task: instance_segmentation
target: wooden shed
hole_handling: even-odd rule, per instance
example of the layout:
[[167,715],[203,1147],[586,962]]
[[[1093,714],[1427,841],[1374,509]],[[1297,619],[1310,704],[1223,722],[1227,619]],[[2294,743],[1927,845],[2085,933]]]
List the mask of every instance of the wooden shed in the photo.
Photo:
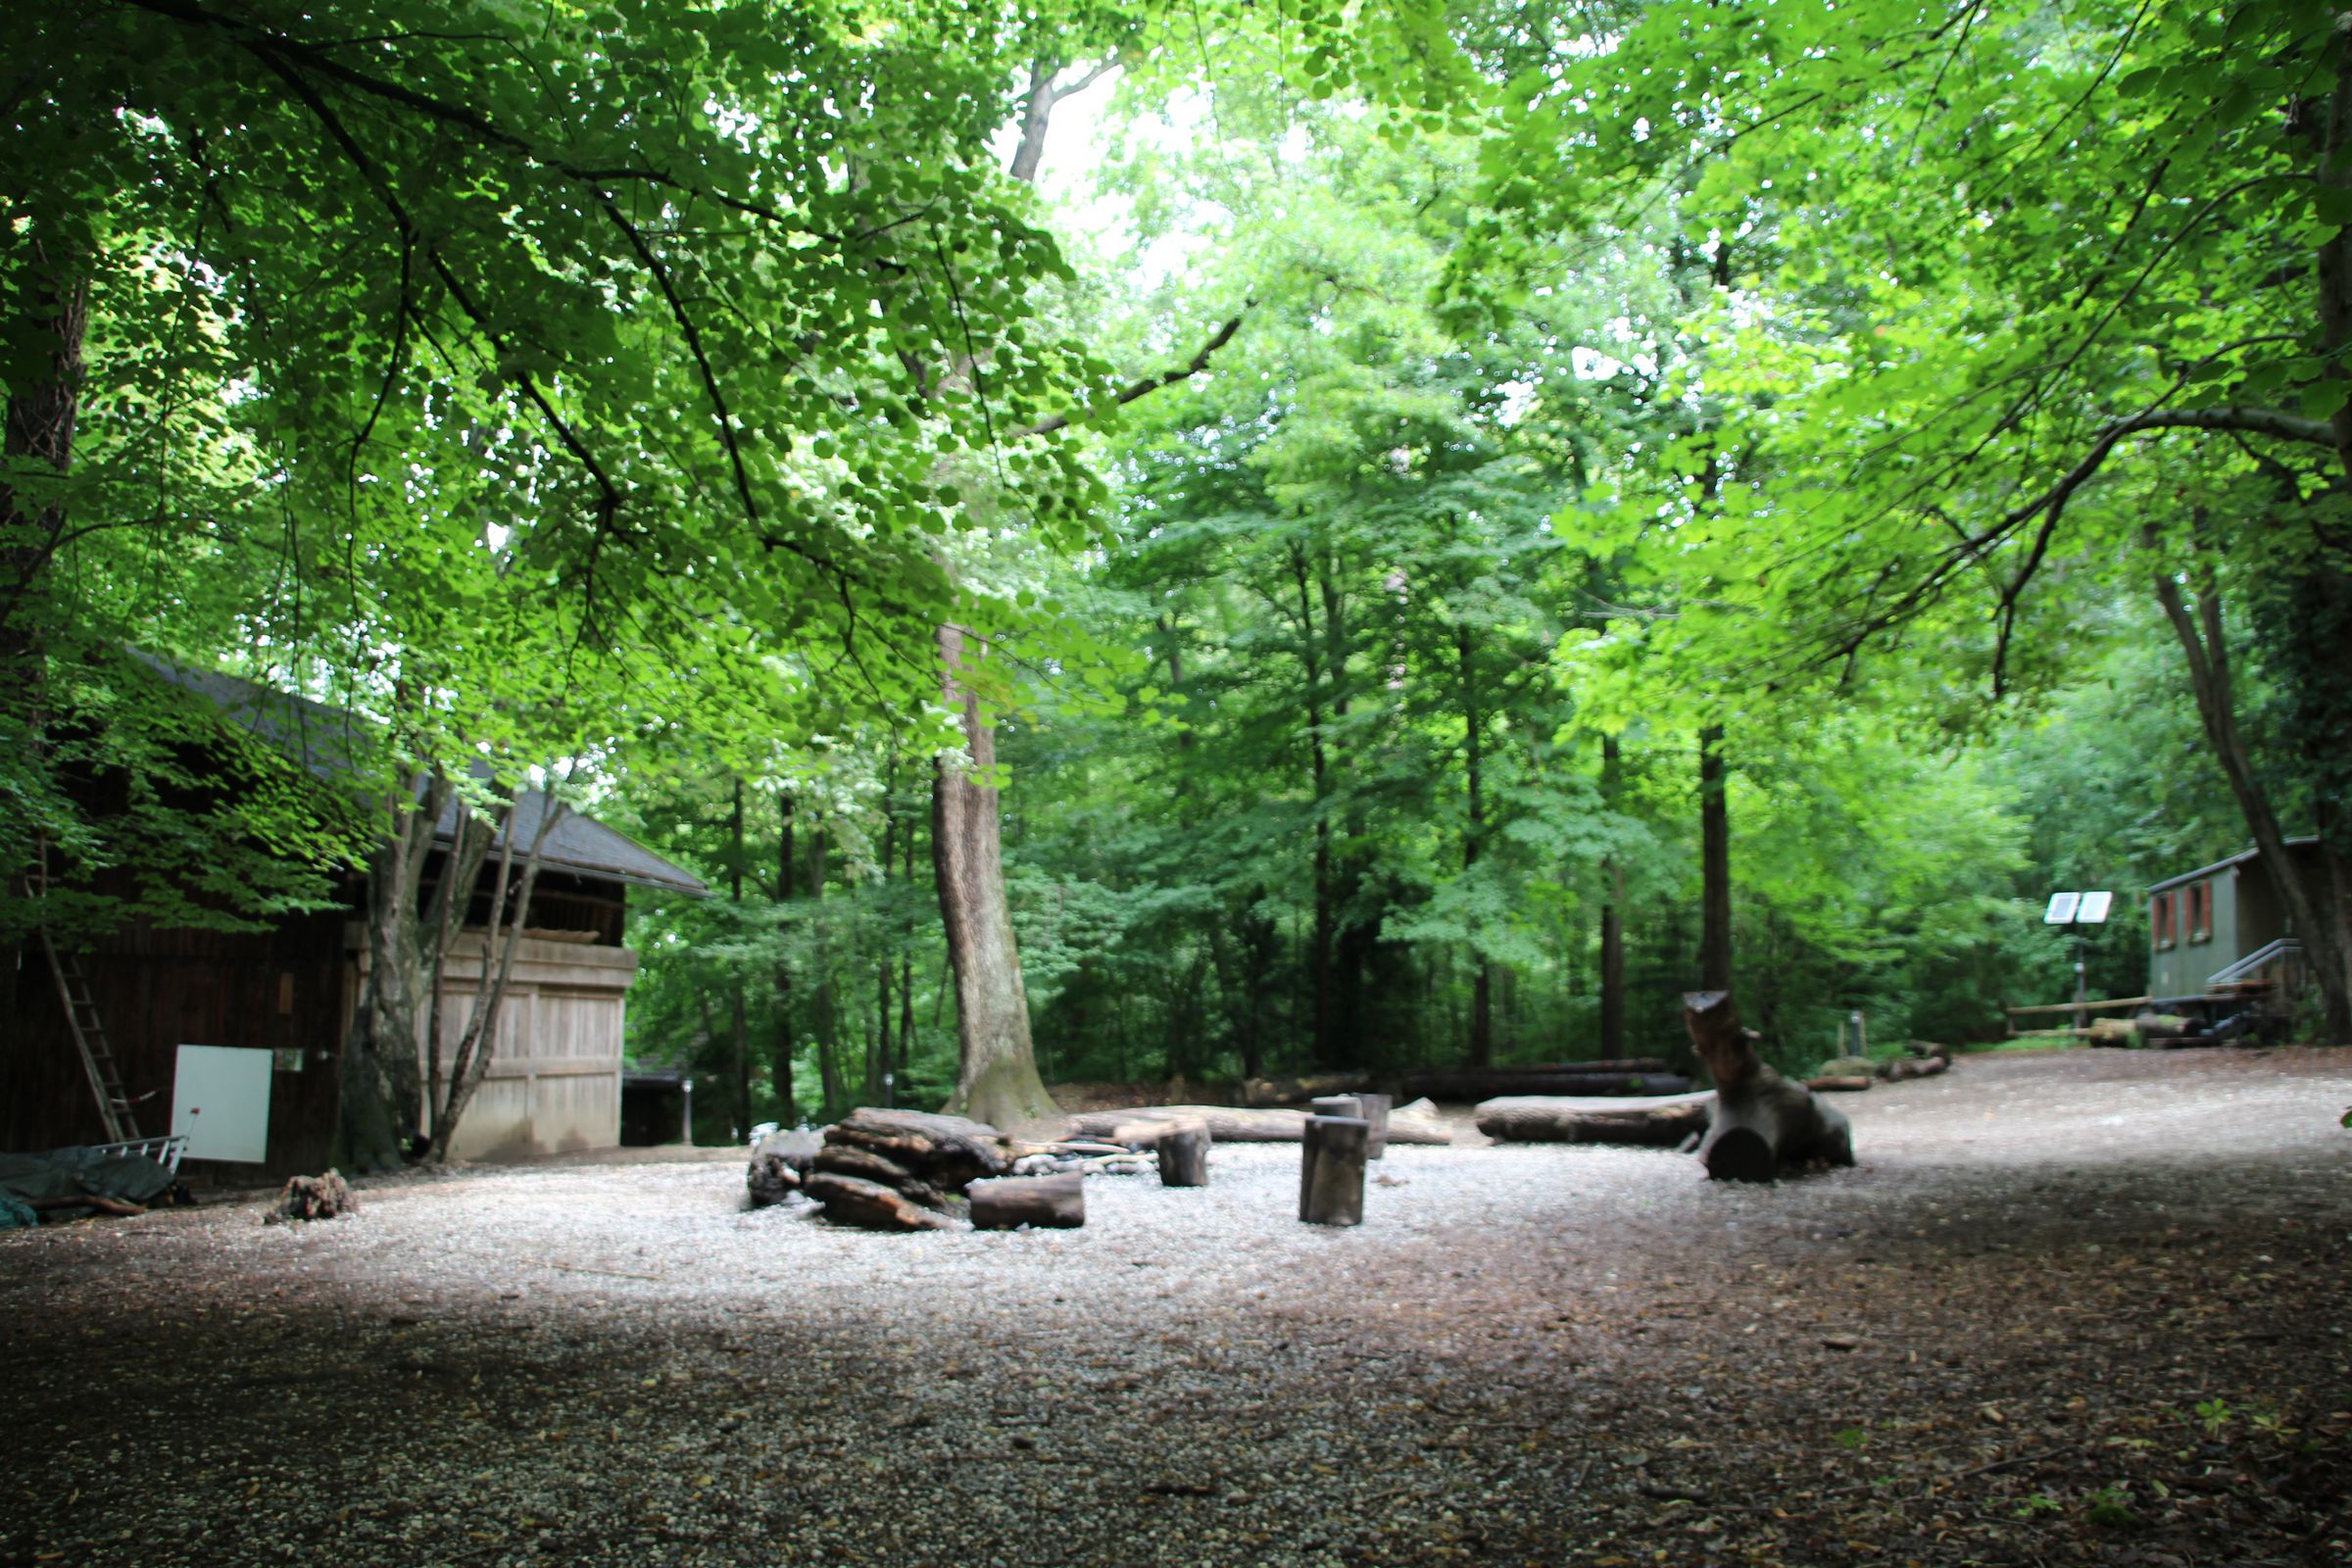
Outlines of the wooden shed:
[[[24,942],[10,985],[0,986],[0,1149],[36,1150],[110,1140],[61,991],[78,992],[103,1031],[135,1132],[152,1137],[172,1130],[183,1045],[268,1054],[266,1132],[259,1157],[232,1167],[256,1175],[318,1169],[329,1161],[340,1109],[339,1071],[366,960],[364,877],[355,867],[341,878],[341,907],[293,916],[252,933],[128,925],[77,949],[60,949],[68,979],[61,989],[40,940]],[[698,878],[591,817],[569,812],[551,830],[486,1077],[460,1129],[454,1152],[467,1158],[617,1146],[625,1000],[639,961],[625,944],[630,888],[701,897],[709,891]],[[220,703],[273,715],[255,729],[285,731],[300,710],[303,764],[325,776],[334,765],[309,736],[329,735],[351,722],[340,713],[211,672],[167,671],[172,679]],[[464,1028],[487,937],[470,928],[446,966],[440,999],[445,1031]],[[530,843],[545,800],[528,794],[516,806],[517,843]],[[454,836],[455,811],[438,826],[444,852]],[[469,918],[475,928],[487,923],[486,894]],[[425,871],[429,884],[445,856],[438,853]]]
[[[2158,883],[2148,890],[2150,951],[2148,996],[2163,1002],[2226,1001],[2254,994],[2282,997],[2299,988],[2303,975],[2300,951],[2260,851],[2250,850]],[[2288,840],[2287,849],[2307,875],[2320,867],[2319,840],[2307,837]]]

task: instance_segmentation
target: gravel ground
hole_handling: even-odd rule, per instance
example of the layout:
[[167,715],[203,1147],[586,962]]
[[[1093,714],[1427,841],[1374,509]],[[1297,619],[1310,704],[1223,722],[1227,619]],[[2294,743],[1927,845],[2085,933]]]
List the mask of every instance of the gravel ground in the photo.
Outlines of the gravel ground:
[[1144,1559],[1165,1564],[1516,1562],[2340,1564],[2352,1558],[2352,1352],[2343,1308],[2352,1227],[2352,1053],[2073,1053],[1966,1058],[1946,1077],[1848,1097],[1862,1166],[1766,1189],[1706,1185],[1689,1158],[1647,1152],[1508,1147],[1395,1148],[1376,1170],[1361,1230],[1298,1224],[1295,1146],[1221,1147],[1207,1190],[1093,1180],[1084,1231],[878,1236],[827,1228],[801,1206],[747,1212],[734,1162],[483,1168],[365,1183],[361,1214],[315,1226],[264,1227],[252,1201],[0,1236],[6,1423],[0,1564],[835,1563],[1005,1565]]

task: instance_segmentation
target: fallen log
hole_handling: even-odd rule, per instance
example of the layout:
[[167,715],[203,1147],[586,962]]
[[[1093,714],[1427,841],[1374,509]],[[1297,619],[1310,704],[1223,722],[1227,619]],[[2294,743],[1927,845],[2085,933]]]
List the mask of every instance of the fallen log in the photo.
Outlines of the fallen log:
[[1266,1077],[1247,1079],[1241,1088],[1244,1105],[1257,1107],[1300,1104],[1316,1097],[1354,1092],[1369,1085],[1372,1075],[1362,1071],[1344,1072],[1289,1077]]
[[1544,1142],[1673,1149],[1691,1137],[1703,1135],[1711,1119],[1715,1097],[1712,1090],[1643,1099],[1538,1097],[1503,1097],[1480,1103],[1474,1111],[1476,1126],[1486,1136],[1504,1142]]
[[1037,1228],[1082,1228],[1085,1222],[1084,1183],[1080,1175],[1001,1178],[977,1181],[968,1190],[973,1227],[984,1230],[1009,1230],[1025,1224]]
[[1815,1093],[1836,1092],[1861,1092],[1873,1089],[1879,1080],[1874,1074],[1820,1075],[1804,1080],[1804,1087]]
[[1852,1166],[1851,1125],[1843,1114],[1818,1101],[1804,1086],[1789,1081],[1764,1061],[1756,1050],[1757,1033],[1740,1025],[1728,991],[1687,993],[1684,1010],[1686,1027],[1700,1058],[1715,1081],[1717,1105],[1713,1120],[1698,1152],[1711,1179],[1773,1181],[1786,1166],[1815,1161]]
[[1360,1117],[1308,1116],[1303,1123],[1299,1217],[1303,1222],[1336,1226],[1354,1226],[1362,1223],[1369,1124]]
[[820,1204],[827,1220],[861,1228],[891,1231],[942,1230],[955,1228],[957,1222],[949,1216],[913,1202],[890,1187],[857,1177],[818,1170],[804,1182],[804,1191]]
[[1405,1093],[1438,1100],[1477,1102],[1503,1096],[1544,1095],[1574,1097],[1669,1095],[1687,1092],[1692,1087],[1688,1077],[1664,1072],[1594,1072],[1578,1069],[1529,1068],[1462,1068],[1412,1074],[1404,1080]]
[[[1066,1126],[1067,1136],[1127,1142],[1129,1137],[1141,1137],[1151,1125],[1195,1118],[1206,1124],[1214,1144],[1300,1142],[1306,1113],[1298,1110],[1191,1104],[1136,1107],[1071,1115]],[[1451,1131],[1432,1103],[1418,1102],[1392,1110],[1387,1138],[1389,1144],[1443,1145],[1452,1142]]]
[[1927,1056],[1909,1056],[1890,1058],[1879,1064],[1878,1075],[1886,1081],[1900,1082],[1940,1074],[1951,1066],[1951,1058],[1948,1053]]

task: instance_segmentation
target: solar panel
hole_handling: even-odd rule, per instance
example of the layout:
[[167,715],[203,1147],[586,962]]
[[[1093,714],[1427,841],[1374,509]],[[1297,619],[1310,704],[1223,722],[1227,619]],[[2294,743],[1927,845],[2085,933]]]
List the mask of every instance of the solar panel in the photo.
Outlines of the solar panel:
[[2043,918],[2045,923],[2054,925],[2070,923],[2076,919],[2082,895],[2074,892],[2052,893]]
[[2093,924],[2104,923],[2108,918],[2112,902],[2112,893],[2104,891],[2082,893],[2075,918],[2080,923]]

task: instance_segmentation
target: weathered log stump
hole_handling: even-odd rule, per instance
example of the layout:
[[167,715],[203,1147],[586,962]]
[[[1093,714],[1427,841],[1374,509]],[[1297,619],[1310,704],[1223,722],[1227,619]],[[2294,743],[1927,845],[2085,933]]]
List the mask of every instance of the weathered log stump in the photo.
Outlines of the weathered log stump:
[[1337,1226],[1353,1226],[1362,1223],[1369,1124],[1360,1117],[1318,1116],[1307,1117],[1303,1127],[1299,1217],[1304,1222]]
[[1009,1230],[1025,1224],[1037,1228],[1080,1228],[1085,1224],[1084,1178],[1074,1175],[1003,1178],[974,1182],[968,1190],[973,1227],[985,1230]]
[[1309,1102],[1308,1115],[1315,1116],[1361,1119],[1361,1098],[1354,1094],[1317,1096]]
[[1644,1099],[1538,1097],[1503,1097],[1480,1103],[1474,1111],[1478,1131],[1503,1142],[1544,1142],[1673,1149],[1690,1138],[1703,1135],[1712,1119],[1715,1097],[1711,1090],[1682,1095]]
[[1786,1166],[1813,1161],[1852,1166],[1851,1125],[1843,1114],[1821,1102],[1803,1085],[1790,1082],[1762,1060],[1756,1050],[1757,1034],[1740,1026],[1728,992],[1699,992],[1685,995],[1685,1022],[1696,1053],[1716,1081],[1716,1112],[1698,1152],[1711,1179],[1774,1181]]
[[1381,1160],[1385,1153],[1390,1123],[1394,1108],[1394,1098],[1390,1095],[1364,1092],[1354,1095],[1359,1106],[1358,1114],[1370,1125],[1366,1157],[1371,1160]]
[[916,1203],[890,1187],[869,1180],[818,1170],[806,1179],[802,1190],[820,1204],[826,1220],[858,1228],[891,1231],[942,1230],[956,1228],[957,1222],[947,1214]]
[[1166,1124],[1154,1143],[1162,1187],[1203,1187],[1208,1185],[1207,1156],[1212,1143],[1207,1124],[1197,1119]]

